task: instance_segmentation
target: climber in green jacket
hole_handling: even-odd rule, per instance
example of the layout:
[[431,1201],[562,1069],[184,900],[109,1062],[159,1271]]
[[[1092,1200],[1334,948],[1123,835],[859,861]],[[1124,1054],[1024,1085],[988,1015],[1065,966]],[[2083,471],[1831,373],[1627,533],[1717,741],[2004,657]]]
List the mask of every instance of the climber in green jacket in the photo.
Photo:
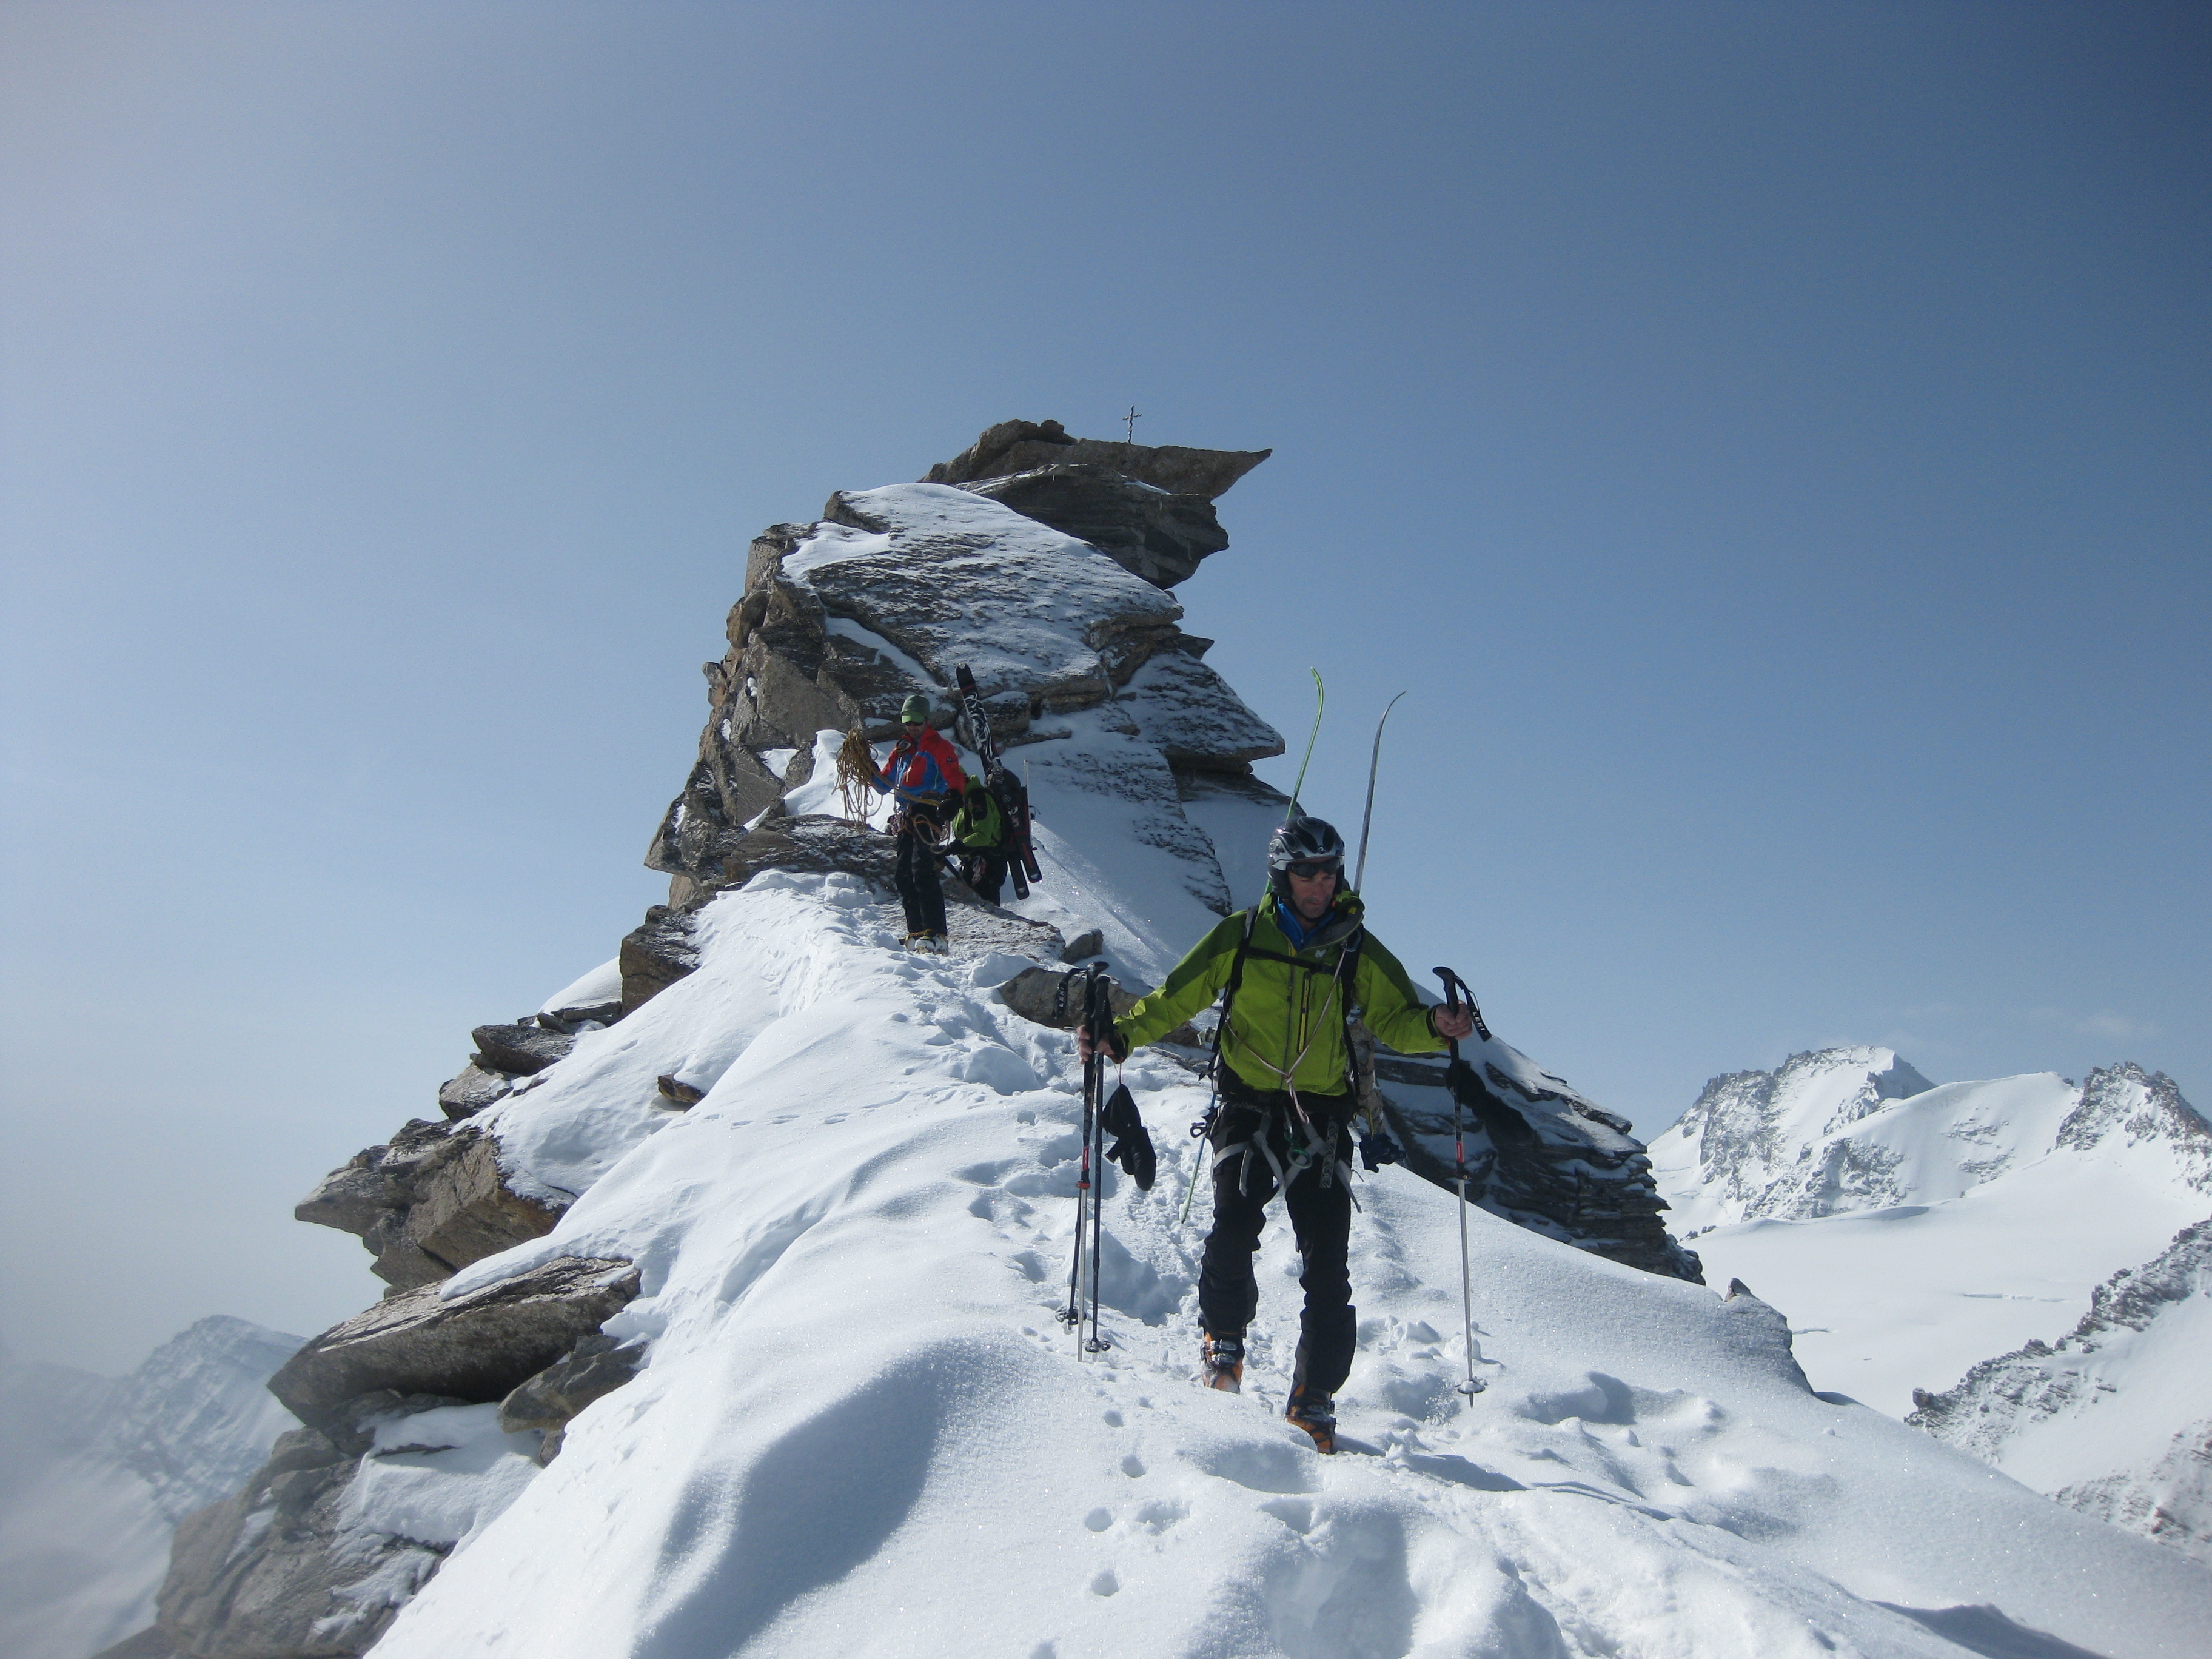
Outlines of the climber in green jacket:
[[1204,1332],[1203,1377],[1208,1385],[1235,1393],[1241,1387],[1244,1335],[1258,1300],[1253,1267],[1269,1200],[1280,1187],[1304,1261],[1304,1310],[1287,1414],[1325,1452],[1334,1450],[1334,1395],[1349,1372],[1358,1333],[1348,1269],[1351,1125],[1356,1105],[1346,1037],[1347,1018],[1359,1018],[1380,1042],[1401,1053],[1436,1053],[1474,1030],[1469,1012],[1423,1006],[1400,963],[1365,931],[1359,896],[1340,888],[1345,843],[1331,825],[1315,817],[1297,817],[1275,830],[1267,848],[1270,892],[1257,908],[1224,919],[1112,1028],[1112,1058],[1163,1036],[1229,993],[1215,1062],[1220,1106],[1211,1119],[1215,1213],[1203,1256],[1199,1296]]

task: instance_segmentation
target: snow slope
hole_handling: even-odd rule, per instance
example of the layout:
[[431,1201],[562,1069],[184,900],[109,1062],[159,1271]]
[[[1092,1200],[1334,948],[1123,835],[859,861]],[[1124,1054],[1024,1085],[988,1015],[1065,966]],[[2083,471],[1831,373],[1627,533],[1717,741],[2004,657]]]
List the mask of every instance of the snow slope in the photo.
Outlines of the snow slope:
[[7,1427],[0,1478],[0,1650],[14,1659],[81,1659],[145,1626],[168,1560],[171,1531],[185,1514],[229,1495],[260,1462],[277,1434],[297,1425],[262,1385],[301,1340],[240,1320],[220,1316],[202,1320],[162,1346],[120,1382],[59,1367],[18,1363],[0,1351],[0,1419]]
[[1885,1048],[1845,1048],[1795,1056],[1776,1071],[1717,1078],[1680,1122],[1653,1141],[1650,1152],[1661,1190],[1717,1285],[1738,1277],[1790,1317],[1801,1360],[1815,1383],[1903,1417],[1917,1389],[1946,1387],[1978,1361],[2065,1328],[2085,1312],[2100,1282],[2159,1253],[2179,1229],[2212,1211],[2212,1133],[2166,1080],[2127,1066],[2098,1072],[2080,1085],[2051,1073],[1933,1085]]
[[[2051,1504],[1977,1462],[1875,1413],[1810,1392],[1764,1304],[1637,1273],[1476,1212],[1470,1221],[1486,1395],[1461,1409],[1456,1216],[1443,1194],[1395,1170],[1362,1182],[1354,1259],[1363,1349],[1341,1402],[1351,1453],[1324,1461],[1279,1419],[1296,1320],[1295,1263],[1279,1220],[1265,1240],[1250,1386],[1240,1399],[1193,1387],[1191,1291],[1205,1210],[1176,1227],[1201,1089],[1170,1059],[1140,1054],[1124,1073],[1164,1149],[1161,1182],[1146,1194],[1107,1171],[1106,1322],[1114,1351],[1084,1362],[1053,1317],[1065,1297],[1080,1104],[1068,1039],[1015,1017],[993,994],[1019,959],[933,962],[901,954],[878,900],[852,878],[767,872],[705,907],[700,969],[604,1038],[665,1005],[733,1053],[697,1107],[595,1155],[592,1090],[626,1088],[607,1055],[579,1052],[495,1111],[531,1176],[586,1188],[550,1237],[465,1269],[456,1291],[564,1252],[630,1257],[645,1290],[607,1328],[650,1342],[641,1376],[570,1423],[562,1455],[448,1560],[378,1646],[386,1659],[529,1651],[536,1656],[1074,1655],[1956,1655],[1932,1626],[1960,1617],[1996,1632],[2040,1632],[2110,1656],[2204,1653],[2212,1577],[2189,1561]],[[1166,866],[1145,897],[1171,915],[1181,878]],[[532,1112],[559,1103],[559,1133],[527,1133]],[[1085,893],[1061,887],[1057,902],[1097,915]]]

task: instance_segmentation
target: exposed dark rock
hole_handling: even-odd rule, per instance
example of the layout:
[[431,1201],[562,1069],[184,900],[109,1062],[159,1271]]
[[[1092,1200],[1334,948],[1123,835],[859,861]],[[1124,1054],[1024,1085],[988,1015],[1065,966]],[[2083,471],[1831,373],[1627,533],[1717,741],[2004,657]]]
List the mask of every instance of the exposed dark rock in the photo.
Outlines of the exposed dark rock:
[[[1091,706],[1112,695],[1117,662],[1126,673],[1172,635],[1182,608],[1169,595],[995,503],[970,495],[930,501],[909,489],[833,494],[823,512],[825,524],[862,532],[838,557],[814,563],[805,579],[830,612],[912,657],[935,682],[928,689],[940,698],[973,650],[975,617],[988,615],[1000,625],[998,660],[970,664],[987,699],[1010,688],[1060,710]],[[887,721],[897,714],[895,702],[866,712]]]
[[331,1413],[329,1434],[311,1427],[281,1435],[264,1464],[234,1497],[185,1516],[176,1532],[168,1573],[157,1597],[156,1647],[144,1632],[112,1653],[144,1659],[331,1659],[363,1653],[380,1638],[401,1605],[436,1571],[446,1552],[442,1547],[347,1525],[345,1498],[381,1423],[460,1402],[447,1395],[379,1392],[344,1402]]
[[1068,963],[1082,963],[1101,953],[1103,948],[1103,929],[1092,928],[1079,935],[1066,945],[1060,954],[1060,961]]
[[672,1076],[664,1075],[656,1079],[657,1091],[664,1097],[678,1105],[687,1108],[705,1098],[705,1091]]
[[2120,1139],[2130,1146],[2148,1140],[2160,1142],[2162,1151],[2200,1192],[2212,1193],[2212,1126],[2180,1093],[2178,1086],[2164,1073],[2147,1073],[2139,1064],[2129,1060],[2112,1067],[2095,1067],[2083,1080],[2079,1100],[2054,1137],[2056,1146],[2085,1151],[2109,1139]]
[[1099,465],[1050,465],[963,486],[1100,549],[1131,572],[1158,586],[1169,589],[1195,573],[1202,559],[1230,545],[1210,498],[1199,494],[1172,494]]
[[158,1632],[180,1659],[311,1659],[362,1654],[381,1634],[398,1608],[389,1595],[349,1595],[365,1578],[394,1579],[411,1590],[434,1570],[439,1555],[425,1547],[387,1539],[379,1547],[355,1539],[341,1560],[338,1545],[345,1489],[357,1471],[367,1437],[350,1421],[344,1430],[357,1449],[349,1453],[316,1429],[279,1436],[268,1462],[234,1497],[188,1516],[176,1528],[168,1573],[157,1597]]
[[670,986],[696,970],[699,958],[692,942],[690,915],[663,906],[649,907],[644,922],[621,940],[619,963],[623,988],[622,1009],[626,1017]]
[[447,1300],[432,1285],[402,1292],[333,1327],[301,1348],[270,1380],[269,1389],[303,1422],[329,1432],[344,1424],[347,1403],[372,1390],[440,1394],[467,1401],[496,1401],[568,1351],[636,1294],[640,1279],[634,1266],[620,1261],[561,1257],[514,1277]]
[[618,1021],[622,1016],[622,1006],[619,1000],[592,1006],[540,1011],[534,1018],[538,1024],[550,1030],[570,1035],[579,1034],[585,1030],[604,1028]]
[[558,1452],[559,1439],[568,1421],[592,1403],[633,1379],[645,1356],[642,1346],[624,1346],[602,1333],[584,1338],[569,1353],[516,1387],[501,1403],[500,1426],[508,1432],[540,1431],[547,1436],[539,1461],[549,1463]]
[[1167,492],[1216,498],[1271,455],[1272,450],[1234,452],[1071,438],[1059,422],[1008,421],[987,428],[972,446],[950,461],[933,465],[921,482],[957,484],[1008,476],[1043,467],[1066,465],[1097,465]]
[[2212,1218],[2180,1229],[2166,1249],[2149,1262],[2117,1273],[2094,1291],[2088,1311],[2056,1345],[2033,1338],[2017,1350],[1976,1363],[1956,1385],[1939,1393],[1916,1388],[1908,1423],[2003,1468],[2014,1439],[2063,1413],[2162,1413],[2172,1432],[2162,1454],[2143,1464],[2114,1468],[2047,1493],[2060,1503],[2212,1565],[2212,1413],[2160,1390],[2128,1364],[2136,1339],[2160,1328],[2183,1327],[2212,1294]]
[[472,1062],[481,1070],[520,1075],[534,1075],[566,1056],[574,1047],[574,1038],[563,1033],[534,1024],[497,1024],[477,1026],[471,1034],[478,1051]]
[[1157,746],[1172,767],[1181,769],[1243,769],[1252,761],[1283,754],[1285,745],[1281,735],[1254,713],[1212,668],[1180,651],[1158,653],[1145,663],[1119,694],[1117,703],[1134,721],[1141,736]]
[[507,1186],[499,1167],[497,1140],[474,1130],[413,1120],[386,1145],[365,1150],[329,1176],[295,1211],[295,1218],[356,1234],[376,1257],[372,1271],[400,1290],[435,1283],[471,1262],[550,1231],[562,1206],[518,1194]]
[[440,1106],[447,1120],[459,1121],[472,1115],[503,1098],[513,1088],[512,1078],[501,1073],[486,1070],[471,1061],[463,1071],[441,1086],[437,1096]]
[[[1656,1191],[1644,1147],[1626,1133],[1626,1124],[1561,1086],[1555,1090],[1520,1081],[1492,1065],[1467,1135],[1470,1202],[1519,1225],[1648,1272],[1702,1284],[1702,1263],[1668,1234],[1659,1216],[1668,1206]],[[1407,1148],[1407,1168],[1447,1191],[1456,1191],[1453,1154],[1454,1109],[1441,1060],[1384,1054],[1376,1060],[1377,1079],[1391,1132]]]

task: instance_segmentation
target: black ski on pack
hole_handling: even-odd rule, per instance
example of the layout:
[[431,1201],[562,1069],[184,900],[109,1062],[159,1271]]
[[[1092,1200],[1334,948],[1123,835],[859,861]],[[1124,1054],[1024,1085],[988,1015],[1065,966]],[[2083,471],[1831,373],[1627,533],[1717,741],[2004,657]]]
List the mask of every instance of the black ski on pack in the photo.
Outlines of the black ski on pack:
[[972,746],[982,763],[986,787],[998,802],[1008,830],[1010,843],[1008,865],[1018,899],[1028,897],[1030,883],[1041,880],[1041,872],[1033,851],[1030,830],[1030,811],[1026,788],[1011,769],[1004,765],[975,680],[967,665],[956,668],[957,685]]

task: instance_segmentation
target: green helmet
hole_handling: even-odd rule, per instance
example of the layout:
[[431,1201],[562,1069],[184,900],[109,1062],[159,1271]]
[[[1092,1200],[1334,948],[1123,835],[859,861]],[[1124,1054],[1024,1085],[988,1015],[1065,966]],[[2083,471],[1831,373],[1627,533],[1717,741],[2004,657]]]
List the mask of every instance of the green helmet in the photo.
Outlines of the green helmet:
[[902,702],[901,711],[902,722],[929,723],[931,716],[930,700],[921,693],[909,694]]

